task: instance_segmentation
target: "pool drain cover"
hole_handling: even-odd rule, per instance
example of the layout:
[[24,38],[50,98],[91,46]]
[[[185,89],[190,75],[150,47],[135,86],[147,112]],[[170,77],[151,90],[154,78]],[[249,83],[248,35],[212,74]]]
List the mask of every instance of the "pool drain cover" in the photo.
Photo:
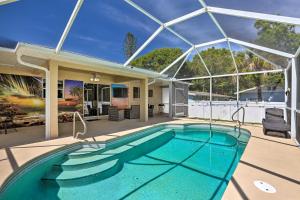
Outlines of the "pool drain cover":
[[259,189],[264,192],[269,193],[276,193],[276,189],[271,185],[263,181],[257,180],[258,181],[254,181],[254,185]]

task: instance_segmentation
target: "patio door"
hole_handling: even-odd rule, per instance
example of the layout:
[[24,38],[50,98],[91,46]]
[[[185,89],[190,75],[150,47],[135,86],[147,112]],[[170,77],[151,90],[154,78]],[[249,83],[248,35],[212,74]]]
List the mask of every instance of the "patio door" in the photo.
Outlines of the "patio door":
[[108,109],[111,104],[111,103],[110,86],[106,85],[98,85],[98,101],[99,115],[108,115]]
[[85,117],[90,119],[97,118],[102,115],[107,115],[108,113],[108,108],[110,105],[110,87],[109,85],[95,84],[86,83],[85,85],[84,83],[84,115]]
[[97,98],[98,100],[97,93],[97,84],[90,84],[85,83],[84,86],[84,116],[89,118],[98,116],[98,105]]
[[186,115],[184,113],[185,107],[187,107],[186,103],[185,105],[184,96],[184,89],[182,88],[175,88],[175,102],[174,106],[175,112],[175,116],[182,116]]

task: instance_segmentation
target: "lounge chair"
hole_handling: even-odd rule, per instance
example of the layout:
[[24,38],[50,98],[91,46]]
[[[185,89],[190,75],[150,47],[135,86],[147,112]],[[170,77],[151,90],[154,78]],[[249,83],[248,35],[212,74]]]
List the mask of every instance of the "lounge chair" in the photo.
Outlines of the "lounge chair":
[[108,119],[112,121],[117,121],[124,120],[124,110],[120,110],[116,107],[114,106],[110,106],[108,112]]
[[128,119],[136,119],[140,118],[140,106],[138,105],[132,105],[130,109],[125,109],[124,114],[125,118]]
[[282,134],[284,134],[287,139],[289,136],[288,131],[290,131],[290,125],[286,123],[286,122],[284,119],[283,111],[282,109],[272,108],[267,108],[265,114],[266,118],[262,120],[263,127],[263,131],[265,135],[279,136]]

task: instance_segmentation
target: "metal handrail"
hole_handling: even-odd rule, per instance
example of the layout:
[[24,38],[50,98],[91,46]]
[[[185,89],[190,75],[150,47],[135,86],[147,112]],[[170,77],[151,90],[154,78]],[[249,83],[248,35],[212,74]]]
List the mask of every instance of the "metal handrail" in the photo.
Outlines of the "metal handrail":
[[232,115],[232,121],[237,121],[241,122],[240,121],[239,119],[235,120],[234,120],[234,116],[242,109],[243,111],[243,115],[242,122],[241,123],[244,124],[245,114],[245,108],[243,107],[241,107],[237,109]]
[[[243,107],[238,108],[234,113],[233,112],[231,119],[232,117],[232,121],[235,121],[237,122],[239,126],[239,130],[240,130],[241,124],[244,124],[245,114],[245,108]],[[236,120],[234,120],[234,116],[238,113],[239,113],[239,112],[242,108],[243,112],[243,115],[242,122],[238,119]]]
[[[87,132],[87,127],[85,122],[81,116],[79,112],[74,112],[73,117],[73,136],[74,138],[78,138],[78,135],[85,135]],[[79,132],[79,130],[76,134],[76,125],[75,127],[76,123],[76,115],[78,116],[84,127],[84,128],[83,132]]]

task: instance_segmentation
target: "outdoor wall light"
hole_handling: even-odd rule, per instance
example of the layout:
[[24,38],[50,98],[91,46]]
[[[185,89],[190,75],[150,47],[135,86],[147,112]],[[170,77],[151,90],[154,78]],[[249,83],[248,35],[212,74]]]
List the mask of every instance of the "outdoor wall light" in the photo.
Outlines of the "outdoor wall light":
[[95,74],[94,73],[93,77],[90,78],[90,81],[95,82],[99,82],[100,80],[100,78]]

